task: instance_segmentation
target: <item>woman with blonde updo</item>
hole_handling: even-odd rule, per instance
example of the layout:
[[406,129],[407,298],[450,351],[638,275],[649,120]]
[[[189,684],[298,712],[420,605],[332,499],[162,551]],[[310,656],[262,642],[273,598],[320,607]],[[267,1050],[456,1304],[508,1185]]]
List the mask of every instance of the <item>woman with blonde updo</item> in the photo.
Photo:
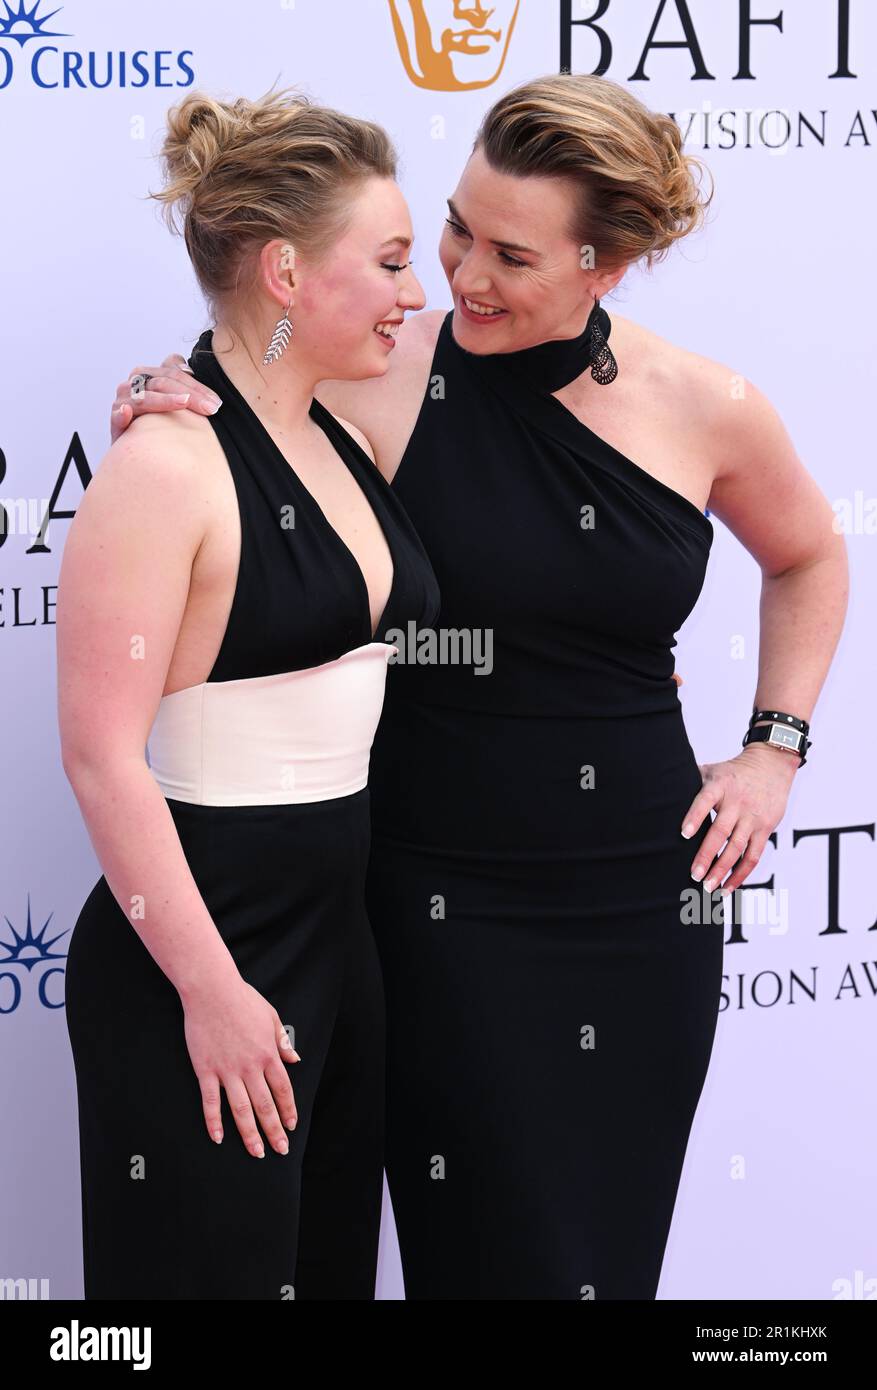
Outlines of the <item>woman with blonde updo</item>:
[[[724,924],[718,896],[747,880],[784,813],[791,783],[807,749],[806,729],[839,636],[846,600],[846,552],[828,501],[802,465],[778,416],[761,391],[728,367],[678,347],[600,304],[633,265],[650,266],[702,223],[710,201],[676,124],[606,78],[561,74],[517,87],[487,112],[449,206],[440,252],[454,307],[408,320],[384,381],[323,384],[319,398],[367,432],[379,466],[420,533],[442,589],[439,631],[395,664],[371,765],[373,831],[366,903],[381,953],[388,1010],[387,1172],[410,1299],[654,1299],[690,1131],[707,1070],[720,1006]],[[763,569],[759,674],[745,748],[720,763],[698,765],[687,736],[673,673],[675,636],[702,589],[715,529],[708,512],[720,517]],[[116,431],[143,408],[123,384],[113,416]],[[160,388],[177,391],[182,375],[169,360]],[[747,711],[739,728],[725,730],[729,750],[740,747]]]
[[158,196],[171,214],[181,212],[187,249],[213,318],[189,357],[188,391],[211,403],[206,412],[149,414],[114,443],[87,489],[65,545],[58,607],[59,711],[64,764],[104,872],[78,916],[68,954],[66,1004],[79,1102],[85,1290],[87,1299],[373,1299],[383,1183],[385,1012],[379,961],[363,902],[369,838],[368,760],[393,647],[381,636],[389,628],[434,621],[439,601],[434,575],[402,506],[376,468],[366,436],[314,399],[315,384],[326,377],[360,379],[386,374],[403,312],[424,302],[406,258],[413,236],[389,140],[380,128],[282,93],[228,104],[194,92],[171,112],[163,152],[168,184]]

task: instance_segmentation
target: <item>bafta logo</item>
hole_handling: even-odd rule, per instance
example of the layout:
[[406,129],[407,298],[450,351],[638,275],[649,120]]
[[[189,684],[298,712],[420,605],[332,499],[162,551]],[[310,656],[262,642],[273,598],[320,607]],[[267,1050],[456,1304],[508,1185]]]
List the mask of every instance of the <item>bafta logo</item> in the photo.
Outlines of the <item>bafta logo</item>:
[[502,71],[521,0],[497,0],[489,7],[478,0],[389,0],[395,36],[405,70],[414,85],[434,91],[464,91],[487,87],[496,81]]

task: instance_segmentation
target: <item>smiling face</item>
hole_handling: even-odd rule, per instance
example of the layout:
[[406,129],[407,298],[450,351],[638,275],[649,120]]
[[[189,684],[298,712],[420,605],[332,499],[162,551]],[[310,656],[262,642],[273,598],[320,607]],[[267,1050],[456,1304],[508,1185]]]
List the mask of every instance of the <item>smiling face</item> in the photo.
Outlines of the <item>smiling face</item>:
[[513,352],[555,338],[572,338],[583,331],[595,298],[620,280],[622,272],[602,276],[581,267],[581,248],[572,232],[575,209],[574,193],[568,183],[558,178],[508,175],[493,169],[480,149],[473,153],[449,202],[449,212],[438,252],[454,298],[453,334],[460,347],[475,353]]
[[502,70],[521,0],[422,0],[389,0],[395,37],[408,77],[418,86],[438,91],[471,90],[486,87],[494,82]]
[[292,351],[319,380],[356,380],[384,374],[394,345],[394,337],[407,309],[422,309],[425,299],[423,291],[408,263],[413,234],[407,203],[393,179],[372,177],[354,195],[346,231],[320,256],[297,255],[291,319],[293,324]]

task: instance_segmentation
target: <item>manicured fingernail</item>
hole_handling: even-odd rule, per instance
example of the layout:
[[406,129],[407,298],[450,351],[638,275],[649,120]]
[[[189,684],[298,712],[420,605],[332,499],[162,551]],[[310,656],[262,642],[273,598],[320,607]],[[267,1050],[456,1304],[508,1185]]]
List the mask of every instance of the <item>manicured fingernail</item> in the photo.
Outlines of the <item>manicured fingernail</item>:
[[297,1117],[285,1121],[286,1126],[290,1131],[295,1130],[297,1123]]
[[301,1061],[301,1058],[299,1054],[294,1050],[293,1049],[292,1057],[297,1061]]
[[264,1147],[260,1144],[251,1148],[251,1153],[255,1156],[260,1157],[264,1157]]
[[217,1144],[222,1142],[222,1132],[223,1131],[219,1130],[214,1131],[212,1136],[214,1140]]
[[702,865],[696,865],[691,874],[692,878],[696,881],[698,881],[702,878],[705,871]]
[[289,1149],[288,1141],[283,1140],[279,1145],[277,1151],[284,1154],[288,1153]]
[[682,833],[683,837],[690,838],[694,832],[694,827],[692,823],[687,823],[683,826]]
[[713,878],[709,878],[704,881],[704,886],[707,891],[712,891],[715,885],[716,880]]

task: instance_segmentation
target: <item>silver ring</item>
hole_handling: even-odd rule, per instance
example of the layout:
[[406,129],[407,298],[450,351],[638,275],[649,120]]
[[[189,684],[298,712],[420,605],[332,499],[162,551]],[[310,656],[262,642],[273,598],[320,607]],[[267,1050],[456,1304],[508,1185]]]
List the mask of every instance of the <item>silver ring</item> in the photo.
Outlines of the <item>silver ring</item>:
[[152,375],[145,373],[137,373],[130,378],[131,392],[132,398],[139,399],[143,395],[146,385],[149,380],[153,379]]

